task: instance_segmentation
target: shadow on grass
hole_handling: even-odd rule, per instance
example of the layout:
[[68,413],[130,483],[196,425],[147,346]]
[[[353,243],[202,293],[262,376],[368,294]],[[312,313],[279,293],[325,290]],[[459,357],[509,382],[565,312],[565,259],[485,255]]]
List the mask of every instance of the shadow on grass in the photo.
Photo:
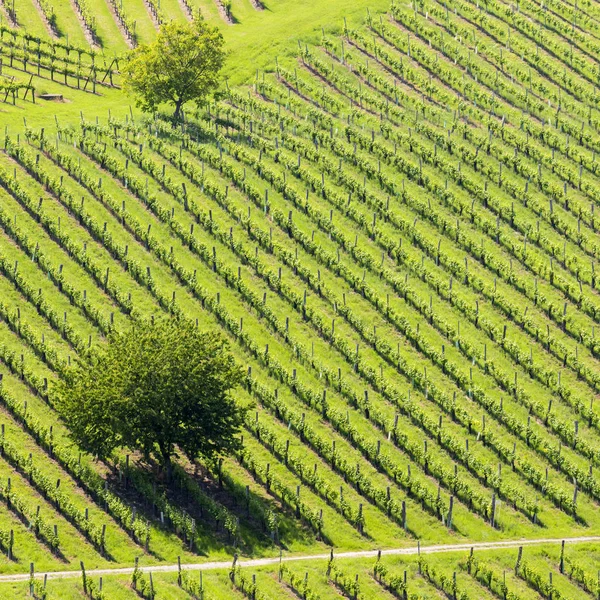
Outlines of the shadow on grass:
[[[266,498],[255,493],[229,476],[223,475],[220,482],[202,465],[184,467],[176,464],[170,477],[155,463],[136,461],[126,469],[111,468],[109,479],[110,487],[141,516],[166,533],[176,535],[188,551],[204,556],[225,550],[228,554],[241,553],[246,556],[262,556],[276,548],[286,550],[295,544],[310,545],[317,541],[314,533],[274,498]],[[192,519],[196,532],[192,539],[185,535],[177,516]],[[270,511],[277,515],[277,531],[269,531],[264,515]],[[150,545],[146,552],[160,560],[162,556]],[[232,517],[235,522],[235,527],[230,526]],[[232,533],[232,529],[237,529],[237,535]],[[330,544],[328,540],[322,538],[321,541]],[[225,524],[223,514],[229,522]]]

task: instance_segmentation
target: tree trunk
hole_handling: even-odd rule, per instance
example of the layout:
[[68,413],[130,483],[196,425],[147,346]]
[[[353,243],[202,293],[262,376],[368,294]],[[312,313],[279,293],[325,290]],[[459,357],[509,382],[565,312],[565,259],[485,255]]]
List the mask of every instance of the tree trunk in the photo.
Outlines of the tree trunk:
[[177,124],[182,121],[183,115],[182,107],[183,105],[183,101],[182,99],[178,99],[175,103],[175,110],[173,116],[173,127]]
[[164,463],[166,471],[166,475],[167,483],[170,484],[172,480],[173,476],[173,472],[172,463],[170,457]]
[[160,451],[162,468],[164,469],[166,473],[167,483],[170,483],[172,476],[172,450],[170,447],[170,445],[164,442],[158,442],[159,449]]

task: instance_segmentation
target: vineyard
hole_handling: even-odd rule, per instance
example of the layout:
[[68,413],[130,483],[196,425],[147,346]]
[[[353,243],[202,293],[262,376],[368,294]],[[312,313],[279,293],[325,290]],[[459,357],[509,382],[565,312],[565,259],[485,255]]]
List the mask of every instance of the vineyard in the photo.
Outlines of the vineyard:
[[[204,0],[160,1],[18,0],[0,6],[0,100],[8,103],[0,159],[0,598],[226,598],[470,599],[600,598],[599,544],[561,544],[561,539],[600,536],[600,330],[596,331],[600,312],[600,111],[600,3],[486,0],[395,1],[383,12],[368,10],[304,41],[241,84],[224,84],[217,101],[186,111],[185,122],[175,128],[166,113],[143,115],[122,102],[120,63],[122,51],[152,38],[160,24],[172,18],[190,19],[197,10],[226,27],[269,6]],[[236,396],[248,409],[241,451],[217,462],[179,460],[170,486],[156,475],[157,467],[125,453],[103,462],[78,449],[55,408],[54,385],[74,362],[137,319],[167,314],[222,331],[247,375]],[[427,545],[514,542],[511,548],[428,554]],[[250,558],[330,553],[332,558],[244,567]],[[50,110],[36,95],[45,88],[68,99]],[[378,549],[418,547],[423,553],[375,556]],[[229,562],[228,569],[187,570],[204,560]],[[86,575],[86,571],[131,566],[129,574]],[[35,574],[71,570],[73,578],[46,579]],[[367,551],[374,557],[336,558],[336,552]],[[518,547],[518,540],[557,540],[544,546]],[[162,565],[180,565],[168,573],[146,569]]]
[[177,563],[170,573],[146,571],[136,562],[127,579],[83,570],[68,579],[39,580],[29,576],[24,584],[4,588],[5,593],[17,594],[28,587],[33,597],[58,598],[175,598],[229,598],[253,600],[267,600],[279,597],[315,599],[322,598],[357,600],[374,598],[423,600],[433,598],[481,599],[504,598],[513,600],[543,598],[564,599],[578,597],[598,598],[600,586],[596,573],[598,562],[597,547],[569,546],[564,543],[542,549],[522,546],[500,552],[486,550],[483,554],[474,548],[435,556],[426,552],[400,558],[380,551],[371,558],[338,558],[334,554],[309,561],[274,561],[272,566],[241,565],[234,559],[228,567],[196,569]]

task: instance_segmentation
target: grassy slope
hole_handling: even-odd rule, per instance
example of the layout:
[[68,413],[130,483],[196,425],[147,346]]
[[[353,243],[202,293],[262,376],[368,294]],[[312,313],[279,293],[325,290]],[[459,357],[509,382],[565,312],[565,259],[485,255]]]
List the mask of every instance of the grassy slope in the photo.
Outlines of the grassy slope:
[[[487,587],[487,581],[483,583],[467,571],[467,552],[443,554],[427,554],[423,556],[425,563],[447,578],[446,595],[423,575],[419,574],[418,557],[382,557],[382,563],[388,570],[387,582],[392,577],[407,578],[407,587],[410,597],[434,599],[452,597],[450,583],[455,572],[458,590],[471,600],[490,599],[496,597]],[[328,564],[326,560],[315,561],[286,563],[286,569],[280,582],[276,566],[242,569],[241,574],[249,581],[256,576],[257,596],[269,600],[298,598],[290,586],[290,572],[297,577],[296,590],[306,578],[308,589],[324,600],[336,600],[347,597],[326,573]],[[541,576],[542,583],[546,583],[552,572],[554,588],[565,598],[587,597],[568,576],[571,571],[570,560],[584,569],[588,576],[596,577],[593,560],[598,552],[584,546],[567,547],[565,555],[567,559],[564,574],[559,573],[560,545],[524,548],[522,560]],[[474,555],[480,566],[493,571],[496,590],[504,577],[508,591],[521,600],[536,600],[542,597],[527,581],[515,575],[516,549],[508,551],[477,551]],[[341,574],[354,582],[357,575],[360,590],[358,598],[366,600],[389,600],[395,597],[373,578],[374,559],[335,559],[334,564]],[[213,600],[237,600],[245,597],[232,587],[226,570],[219,571],[187,572],[189,580],[195,583],[202,579],[206,598]],[[177,573],[153,574],[153,582],[158,599],[190,598],[177,585]],[[130,586],[131,576],[103,576],[103,589],[111,599],[122,600],[137,597]],[[72,599],[83,597],[81,580],[50,580],[47,585],[50,600],[55,598]],[[28,598],[28,583],[0,583],[1,597]],[[99,577],[91,577],[92,581],[98,586]],[[149,581],[147,573],[144,578]]]
[[81,25],[75,13],[69,0],[52,0],[57,17],[57,25],[60,32],[62,41],[67,42],[75,46],[86,46],[87,42]]
[[108,56],[119,55],[128,50],[128,47],[108,7],[106,0],[96,0],[94,3],[94,13],[96,20],[98,34],[102,42],[104,53]]
[[44,37],[48,37],[48,31],[41,17],[41,13],[36,6],[34,0],[15,0],[14,4],[18,22],[21,26],[25,26],[33,35]]
[[303,0],[266,0],[264,11],[255,11],[248,0],[233,0],[232,11],[236,17],[239,13],[240,25],[224,28],[224,34],[230,55],[227,70],[231,84],[243,82],[254,76],[256,69],[273,70],[275,57],[281,58],[296,54],[298,40],[309,41],[320,39],[322,28],[327,32],[338,32],[342,29],[344,16],[349,25],[363,22],[367,7],[374,14],[388,9],[389,3],[385,0],[376,0],[369,2],[342,0],[336,2]]
[[[233,0],[232,11],[240,23],[232,27],[222,26],[230,53],[226,71],[232,85],[253,78],[256,69],[272,70],[275,56],[282,60],[293,55],[297,47],[296,39],[320,39],[322,26],[326,31],[339,30],[344,16],[348,18],[349,24],[362,20],[366,4],[359,3],[339,2],[334,5],[324,2],[312,7],[312,2],[300,3],[287,0],[267,3],[267,10],[258,14],[248,0]],[[81,112],[90,121],[97,115],[106,118],[109,109],[114,117],[129,115],[130,108],[118,91],[105,91],[102,98],[65,88],[57,83],[43,82],[44,90],[64,93],[68,101],[63,104],[40,104],[35,106],[21,102],[16,108],[0,104],[0,124],[9,125],[11,133],[21,130],[21,117],[26,116],[28,125],[36,127],[53,125],[55,115],[61,123],[78,120]],[[152,38],[153,27],[141,0],[136,0],[136,4],[130,3],[129,13],[137,16],[140,36],[143,40]],[[48,557],[43,548],[29,535],[26,547],[33,557],[39,557],[40,566],[51,566],[53,561],[44,562]],[[122,598],[135,597],[122,582],[108,580],[107,585],[111,597]],[[184,597],[173,585],[173,577],[164,577],[163,582],[159,577],[157,585],[161,584],[162,597]],[[55,597],[80,597],[71,584],[50,584]],[[540,553],[536,555],[534,563],[538,571],[546,576],[551,567],[549,558]],[[202,8],[208,19],[216,23],[220,21],[213,4],[206,0],[202,0]],[[498,572],[513,567],[514,557],[507,553],[496,559]],[[459,580],[468,587],[473,597],[489,597],[474,582],[464,580],[462,573]],[[343,569],[353,573],[360,569],[364,578],[371,565],[349,563]],[[234,597],[231,591],[219,584],[215,584],[214,598]],[[574,594],[574,587],[562,578],[557,585],[568,598]],[[327,581],[319,580],[318,586],[324,597],[335,597]],[[525,598],[536,597],[521,581],[515,581],[521,596]],[[14,597],[25,597],[25,586],[10,586]],[[387,6],[387,0],[369,4],[372,13]],[[437,595],[426,582],[419,580],[418,587],[421,591]],[[183,18],[176,2],[169,0],[169,11]],[[438,559],[449,574],[454,568],[450,562]],[[275,598],[273,582],[269,580],[263,583]],[[9,471],[4,465],[0,465],[0,476],[5,477]],[[323,569],[306,566],[307,570],[321,571],[321,578]],[[556,563],[556,549],[552,549],[552,560]],[[14,440],[20,440],[24,437],[15,433]],[[533,384],[528,384],[533,392],[538,388]],[[81,556],[91,556],[86,549]],[[373,591],[370,584],[363,589]],[[414,571],[414,561],[408,565]],[[398,563],[398,571],[405,566]]]
[[[225,70],[230,86],[254,79],[257,70],[273,70],[276,56],[280,61],[295,54],[298,40],[320,40],[322,28],[327,32],[341,31],[344,16],[349,25],[362,23],[367,7],[374,13],[388,9],[388,0],[376,0],[372,2],[354,2],[347,0],[338,2],[281,0],[266,2],[264,11],[256,11],[248,0],[234,0],[231,11],[240,22],[233,26],[226,26],[218,14],[214,2],[207,0],[192,0],[192,5],[198,7],[209,22],[221,26],[229,55]],[[51,126],[55,113],[61,122],[79,120],[81,110],[86,118],[105,117],[109,108],[114,116],[128,114],[131,101],[115,91],[102,90],[102,98],[71,90],[67,90],[60,84],[34,78],[34,84],[42,92],[64,94],[68,101],[63,105],[40,103],[36,106],[21,102],[15,107],[0,103],[0,126],[14,126],[15,117],[22,123],[22,116],[26,116],[28,125],[34,127]],[[125,45],[104,3],[99,13],[99,30],[105,42],[105,54],[109,56],[124,49]],[[137,22],[137,32],[141,42],[150,41],[155,34],[155,29],[142,0],[128,0],[125,4],[128,14]],[[56,11],[64,33],[70,32],[70,40],[79,43],[83,33],[74,15],[65,10]],[[179,18],[184,18],[175,0],[165,0],[164,8]],[[27,12],[31,14],[36,33],[44,33],[43,25],[28,7]],[[25,74],[7,71],[23,80]],[[18,0],[29,4],[32,0]]]
[[183,12],[178,1],[176,0],[160,0],[160,6],[162,11],[166,16],[168,18],[176,21],[183,22],[187,21],[186,17]]
[[156,30],[154,24],[143,0],[131,0],[124,4],[128,14],[136,23],[136,32],[140,43],[146,43],[152,40],[155,35]]

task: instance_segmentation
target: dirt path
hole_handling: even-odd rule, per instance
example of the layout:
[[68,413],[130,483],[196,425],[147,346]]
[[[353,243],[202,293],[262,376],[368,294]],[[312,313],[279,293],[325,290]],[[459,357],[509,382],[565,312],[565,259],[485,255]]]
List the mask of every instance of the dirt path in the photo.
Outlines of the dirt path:
[[[490,550],[547,544],[559,544],[564,540],[567,545],[591,542],[600,542],[600,536],[590,536],[586,537],[562,538],[545,538],[472,543],[420,546],[382,550],[382,556],[390,556],[441,553],[475,550]],[[182,570],[209,570],[230,569],[232,561],[181,564]],[[91,577],[117,575],[131,575],[135,569],[129,567],[86,570],[86,576]],[[245,568],[259,567],[278,564],[281,559],[278,557],[237,561],[239,566]],[[325,561],[330,558],[330,554],[315,554],[313,555],[297,555],[285,556],[281,558],[282,562],[304,561]],[[336,559],[353,558],[375,558],[379,550],[367,550],[365,551],[352,551],[335,553]],[[36,577],[43,578],[46,574],[48,579],[71,578],[80,578],[80,571],[49,571],[36,573]],[[178,571],[178,564],[171,565],[157,565],[140,567],[143,572],[161,573]],[[21,574],[0,575],[0,583],[27,581],[30,577],[29,572]]]

